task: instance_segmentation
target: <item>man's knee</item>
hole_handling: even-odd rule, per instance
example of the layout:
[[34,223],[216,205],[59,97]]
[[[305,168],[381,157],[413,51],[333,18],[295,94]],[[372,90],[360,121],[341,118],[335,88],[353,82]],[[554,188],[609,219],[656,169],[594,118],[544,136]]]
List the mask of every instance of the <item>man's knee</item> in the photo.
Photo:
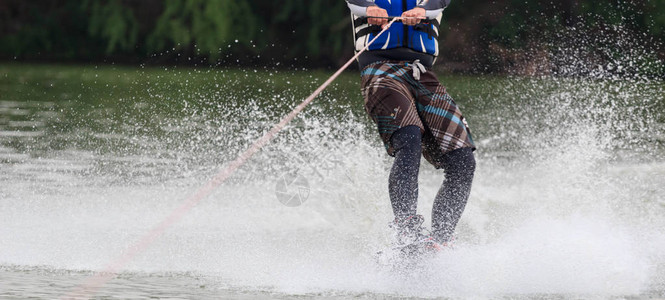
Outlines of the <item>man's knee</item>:
[[391,143],[396,153],[403,150],[410,153],[420,153],[421,145],[421,136],[420,127],[413,125],[403,127],[394,132],[391,138]]
[[456,176],[468,177],[472,178],[475,172],[476,166],[476,161],[473,152],[472,148],[467,147],[454,150],[450,152],[445,155],[445,162],[444,171],[448,174]]

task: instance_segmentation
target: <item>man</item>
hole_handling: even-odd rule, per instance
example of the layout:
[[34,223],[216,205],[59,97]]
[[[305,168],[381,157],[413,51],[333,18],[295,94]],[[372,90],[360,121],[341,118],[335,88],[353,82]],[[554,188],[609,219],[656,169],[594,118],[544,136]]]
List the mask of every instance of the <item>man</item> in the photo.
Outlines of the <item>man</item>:
[[[451,0],[346,0],[352,16],[356,51],[363,49],[381,30],[389,21],[389,17],[403,17],[402,21],[393,23],[388,30],[378,37],[358,59],[361,70],[362,88],[366,111],[377,125],[378,130],[388,154],[395,157],[389,179],[389,194],[395,218],[391,226],[396,229],[398,246],[409,255],[423,253],[449,244],[453,238],[454,232],[468,199],[475,169],[474,146],[468,126],[458,107],[430,70],[438,54],[438,27],[444,9]],[[436,168],[445,170],[445,179],[436,196],[432,210],[432,230],[428,232],[422,228],[423,217],[416,214],[418,191],[418,175],[421,155]]]

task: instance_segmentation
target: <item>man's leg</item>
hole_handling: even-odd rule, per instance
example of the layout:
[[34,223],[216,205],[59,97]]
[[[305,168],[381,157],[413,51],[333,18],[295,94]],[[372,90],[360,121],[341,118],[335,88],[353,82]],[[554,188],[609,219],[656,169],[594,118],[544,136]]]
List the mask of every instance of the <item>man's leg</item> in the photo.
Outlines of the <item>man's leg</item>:
[[393,211],[398,222],[415,215],[416,213],[418,193],[418,176],[420,164],[421,152],[421,132],[418,126],[411,125],[401,128],[393,133],[391,140],[392,145],[395,150],[395,160],[392,167],[389,179],[389,190]]
[[441,187],[436,196],[432,211],[432,233],[435,240],[440,243],[448,242],[453,236],[457,224],[466,205],[470,192],[476,164],[472,148],[461,148],[446,153],[443,157],[443,165],[445,173],[445,179]]

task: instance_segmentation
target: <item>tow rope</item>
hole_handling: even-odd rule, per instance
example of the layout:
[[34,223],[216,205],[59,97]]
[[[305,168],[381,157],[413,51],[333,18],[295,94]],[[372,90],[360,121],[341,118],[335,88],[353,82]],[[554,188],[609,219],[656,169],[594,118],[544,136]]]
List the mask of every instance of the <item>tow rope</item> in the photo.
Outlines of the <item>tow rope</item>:
[[90,277],[69,294],[65,295],[61,299],[80,298],[89,298],[93,294],[103,285],[115,277],[117,272],[139,254],[146,250],[155,240],[165,232],[167,228],[178,221],[190,210],[204,198],[208,196],[250,158],[264,146],[308,105],[329,85],[380,36],[395,22],[404,19],[400,17],[393,17],[383,28],[362,50],[358,52],[308,97],[296,107],[269,131],[257,140],[225,168],[191,195],[178,207],[162,221],[156,225],[122,255],[110,263],[101,271]]

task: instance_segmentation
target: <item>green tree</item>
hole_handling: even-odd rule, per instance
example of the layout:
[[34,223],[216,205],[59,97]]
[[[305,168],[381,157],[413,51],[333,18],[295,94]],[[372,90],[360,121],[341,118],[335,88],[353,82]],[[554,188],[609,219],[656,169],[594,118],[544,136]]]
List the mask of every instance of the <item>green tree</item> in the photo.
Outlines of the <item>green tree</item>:
[[196,46],[197,54],[207,55],[211,61],[217,60],[227,44],[232,40],[239,39],[245,44],[249,44],[257,29],[252,11],[246,1],[220,0],[169,0],[164,2],[164,11],[156,22],[154,31],[147,38],[148,52],[159,52],[174,47],[178,50],[184,50],[189,51],[192,46]]
[[138,39],[138,23],[131,8],[124,5],[121,0],[98,1],[91,1],[87,0],[83,2],[83,7],[90,10],[90,20],[88,28],[90,36],[101,38],[106,41],[106,55],[113,54],[116,50],[125,51],[129,51],[133,49],[137,43]]
[[265,10],[271,12],[273,16],[264,16],[269,21],[268,26],[271,30],[269,34],[279,41],[288,41],[290,49],[286,57],[308,56],[312,59],[319,59],[323,57],[336,57],[346,49],[350,52],[352,48],[350,42],[352,33],[349,14],[345,0],[321,0],[317,1],[301,0],[293,0],[282,3],[273,2],[271,9]]
[[647,3],[644,14],[645,16],[643,24],[647,29],[651,33],[656,36],[665,37],[665,0],[648,0]]

